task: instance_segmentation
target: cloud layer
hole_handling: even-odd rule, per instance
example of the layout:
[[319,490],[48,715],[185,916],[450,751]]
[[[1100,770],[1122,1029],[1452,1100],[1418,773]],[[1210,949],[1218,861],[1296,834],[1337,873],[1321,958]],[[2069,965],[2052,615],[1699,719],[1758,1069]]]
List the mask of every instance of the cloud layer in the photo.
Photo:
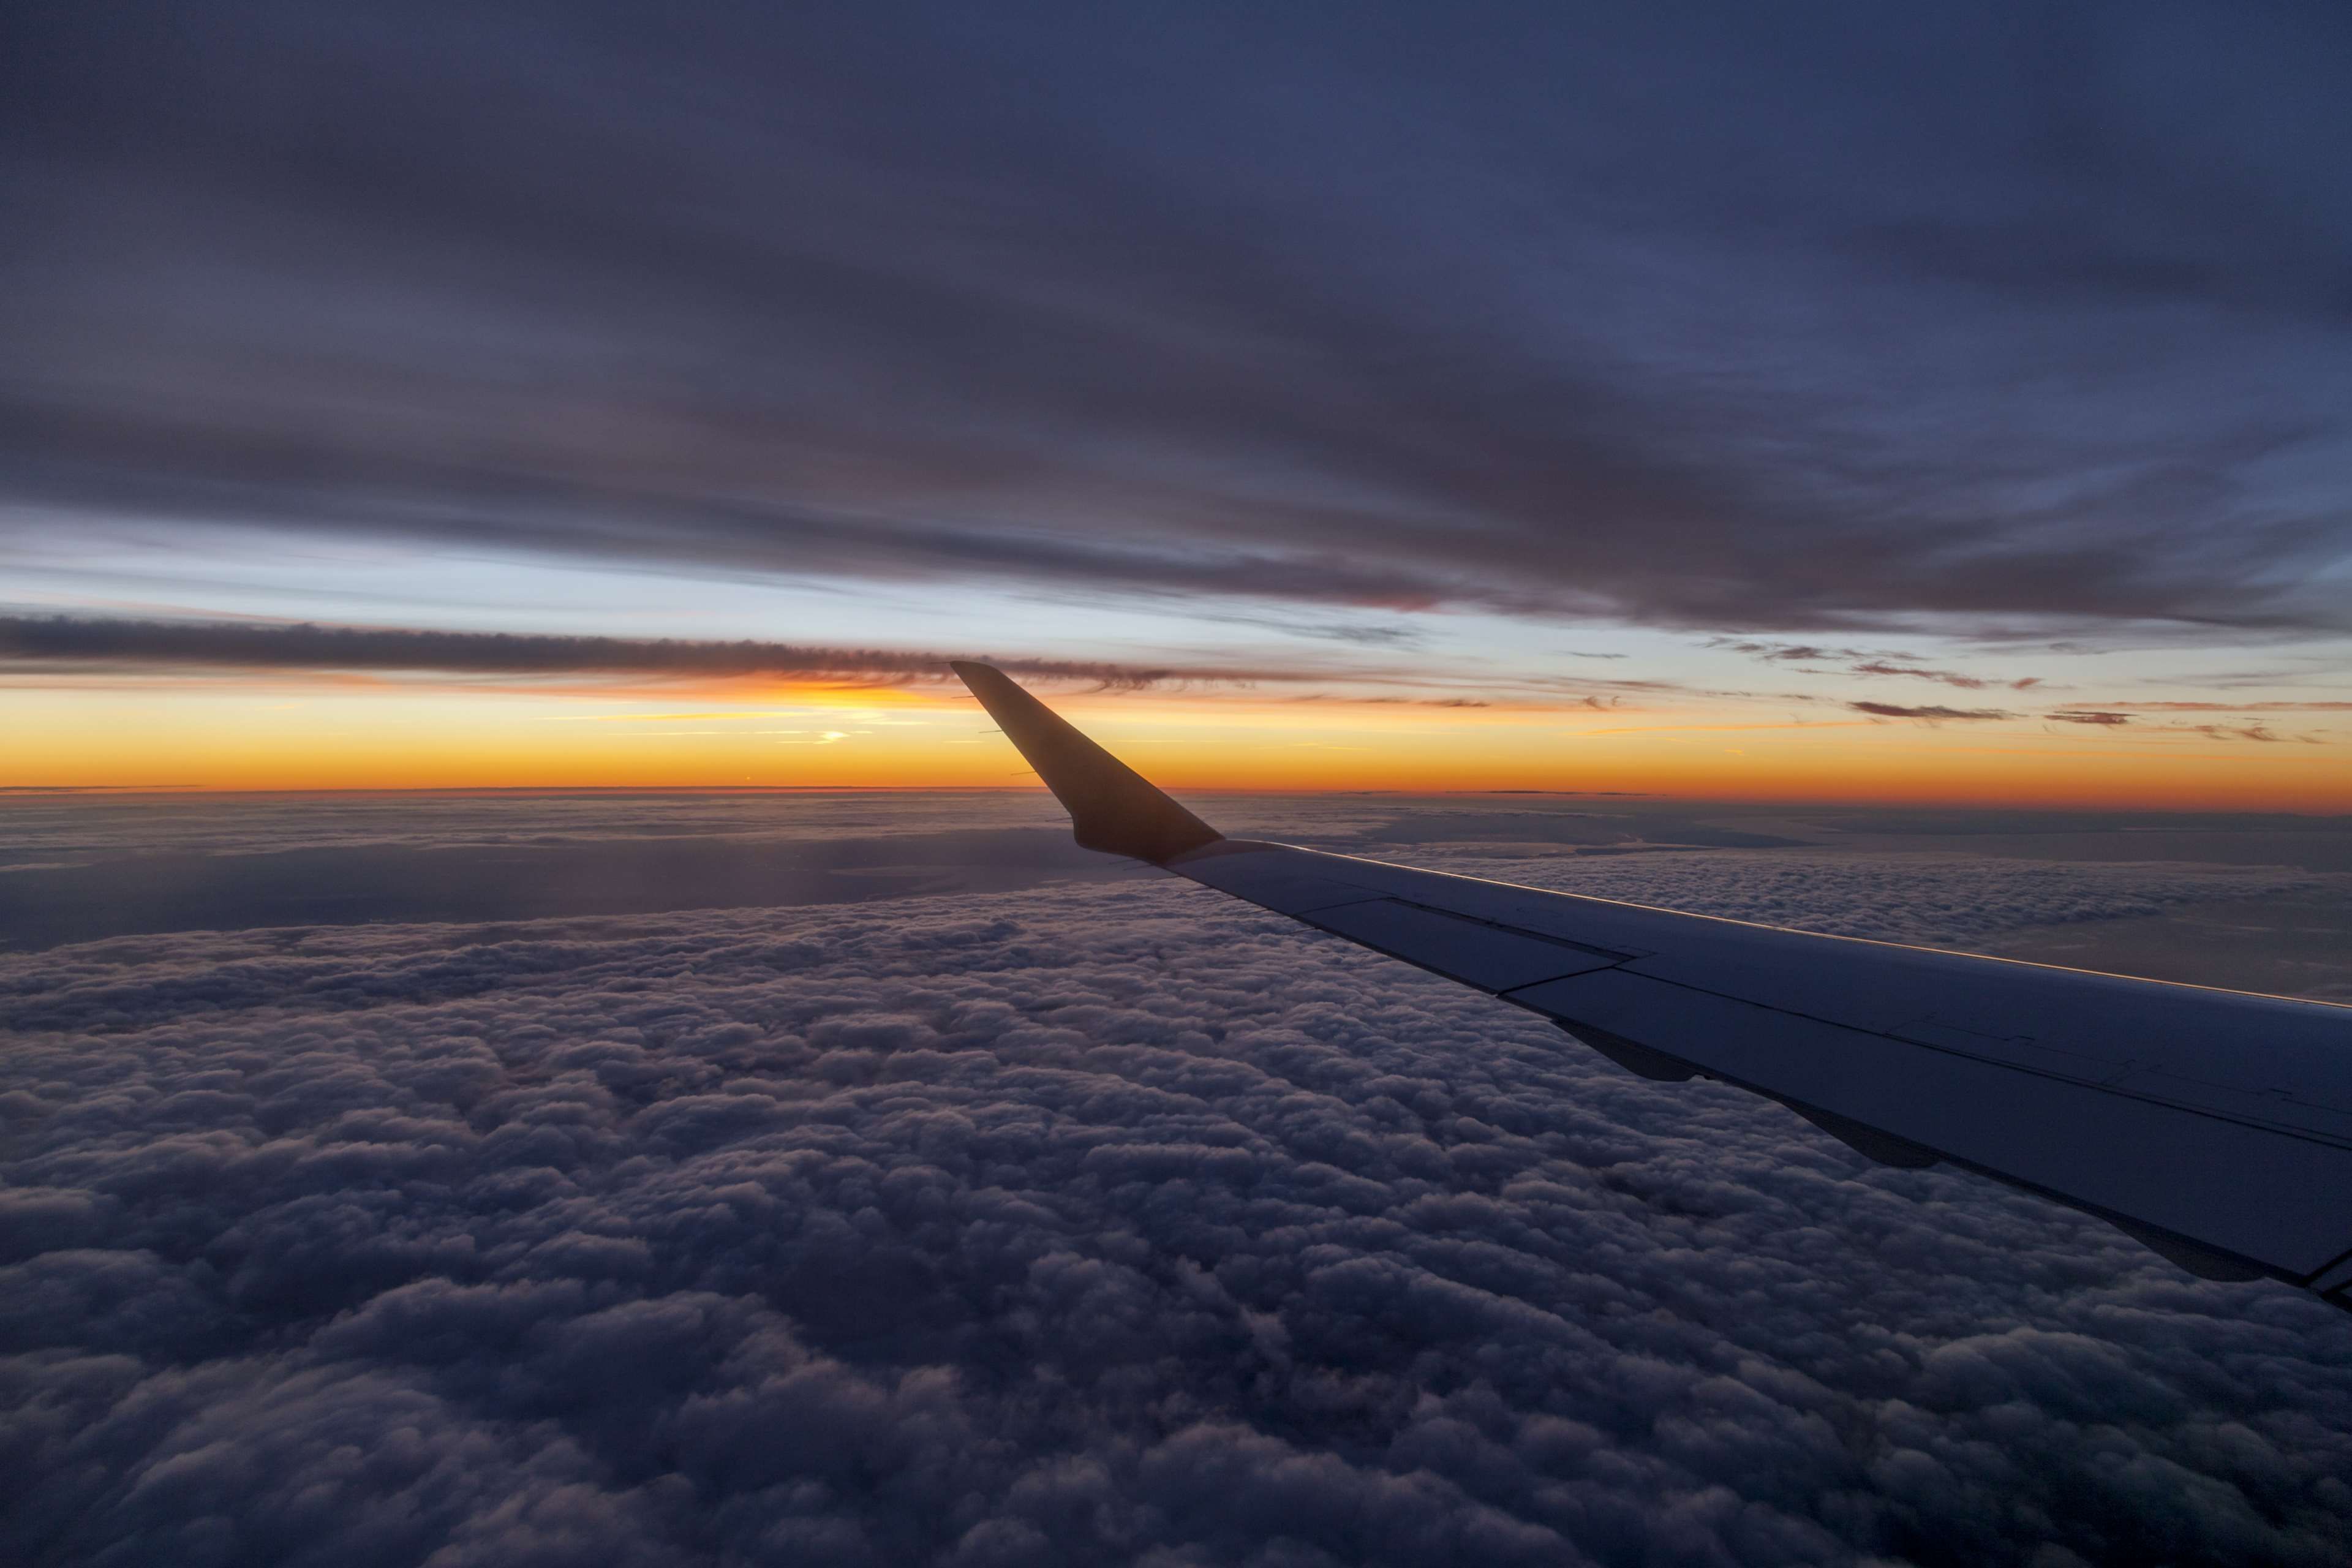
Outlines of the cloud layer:
[[623,4],[315,7],[233,0],[190,26],[168,6],[38,7],[16,19],[0,179],[21,243],[0,262],[0,461],[19,523],[51,539],[58,515],[215,521],[734,573],[1005,582],[1045,589],[1613,616],[1713,629],[1887,625],[2342,628],[2347,430],[2352,213],[2333,151],[2352,137],[2335,71],[2352,37],[2340,5],[1886,5],[1385,9],[1360,22],[1206,5],[1132,15],[1055,5],[720,8],[690,22]]
[[[193,620],[126,619],[110,617],[0,616],[0,668],[15,663],[44,669],[205,668],[309,671],[386,670],[521,676],[610,675],[663,678],[762,676],[782,679],[896,683],[914,679],[947,681],[950,658],[992,656],[811,646],[752,640],[714,641]],[[1298,673],[1247,668],[1142,668],[1109,663],[1016,658],[995,660],[1004,670],[1029,677],[1130,689],[1181,679],[1299,679]]]
[[1994,721],[2012,719],[2018,715],[2007,710],[1991,709],[1961,709],[1941,704],[1906,705],[1856,700],[1846,704],[1850,710],[1877,718],[1906,718],[1930,721]]
[[[2336,1563],[2352,1536],[2352,1324],[2294,1291],[2195,1283],[2095,1222],[1960,1175],[1872,1168],[1775,1108],[1718,1087],[1637,1081],[1517,1013],[1194,889],[1157,880],[851,909],[129,938],[0,961],[9,1047],[1,1056],[0,1335],[6,1465],[22,1482],[0,1528],[16,1561],[440,1563]],[[1574,886],[1604,893],[1633,879],[1691,906],[1943,941],[2073,907],[2112,911],[2212,877],[2172,868],[2041,867],[1988,910],[1986,868],[1693,856],[1573,865]]]

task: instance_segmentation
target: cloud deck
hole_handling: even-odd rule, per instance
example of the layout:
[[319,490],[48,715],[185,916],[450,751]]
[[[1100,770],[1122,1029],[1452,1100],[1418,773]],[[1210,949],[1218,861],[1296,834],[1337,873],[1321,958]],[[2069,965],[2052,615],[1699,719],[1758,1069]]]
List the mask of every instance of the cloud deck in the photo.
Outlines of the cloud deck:
[[[1873,1168],[1778,1110],[1727,1090],[1637,1081],[1519,1015],[1173,883],[1153,880],[816,910],[694,911],[502,926],[400,925],[140,936],[0,959],[10,1014],[0,1380],[18,1494],[4,1528],[18,1561],[71,1561],[107,1546],[183,1561],[672,1562],[1603,1563],[2118,1561],[2333,1563],[2352,1533],[2352,1323],[2285,1291],[2195,1283],[2095,1222],[1958,1174]],[[1730,913],[1829,916],[1877,933],[1953,940],[2020,915],[2140,907],[2167,889],[2147,868],[2051,868],[2039,906],[1981,913],[1985,872],[1952,857],[1869,869],[1697,854],[1577,862],[1579,877],[1662,879]]]

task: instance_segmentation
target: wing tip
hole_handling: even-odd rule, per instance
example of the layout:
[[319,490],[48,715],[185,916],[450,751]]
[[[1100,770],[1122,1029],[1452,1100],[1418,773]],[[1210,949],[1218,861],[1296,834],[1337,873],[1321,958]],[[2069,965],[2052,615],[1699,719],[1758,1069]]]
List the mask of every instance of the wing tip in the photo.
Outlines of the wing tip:
[[1159,864],[1223,840],[1220,834],[1052,710],[994,666],[977,660],[952,660],[949,664],[1071,816],[1075,838],[1083,847]]

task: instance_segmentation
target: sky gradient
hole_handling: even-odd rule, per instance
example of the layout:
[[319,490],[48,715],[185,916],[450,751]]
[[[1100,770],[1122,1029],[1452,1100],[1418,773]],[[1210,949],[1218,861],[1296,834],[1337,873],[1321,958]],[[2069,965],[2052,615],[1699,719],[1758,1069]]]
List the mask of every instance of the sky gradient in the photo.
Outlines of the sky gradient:
[[1020,781],[940,661],[998,656],[1171,784],[1192,787],[1625,790],[1716,796],[2352,808],[2352,214],[2336,150],[2352,139],[2337,74],[2352,20],[2326,4],[1373,8],[1050,7],[700,8],[689,20],[615,6],[230,4],[205,8],[32,5],[11,16],[0,184],[19,237],[0,259],[0,786],[237,789],[585,785],[993,785]]

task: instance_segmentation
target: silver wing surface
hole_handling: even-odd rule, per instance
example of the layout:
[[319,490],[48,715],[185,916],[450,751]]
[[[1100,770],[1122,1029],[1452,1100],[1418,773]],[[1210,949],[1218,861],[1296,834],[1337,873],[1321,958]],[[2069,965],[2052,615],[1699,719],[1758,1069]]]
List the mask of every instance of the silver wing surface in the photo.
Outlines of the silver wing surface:
[[1774,1099],[1873,1159],[1897,1165],[1958,1164],[2105,1218],[2193,1273],[2215,1279],[2278,1278],[2352,1309],[2352,1008],[1790,931],[1432,872],[1265,842],[1225,839],[988,665],[957,664],[955,669],[1071,814],[1079,843],[1135,858],[1540,1014],[1629,1070],[1654,1079],[1714,1078]]

